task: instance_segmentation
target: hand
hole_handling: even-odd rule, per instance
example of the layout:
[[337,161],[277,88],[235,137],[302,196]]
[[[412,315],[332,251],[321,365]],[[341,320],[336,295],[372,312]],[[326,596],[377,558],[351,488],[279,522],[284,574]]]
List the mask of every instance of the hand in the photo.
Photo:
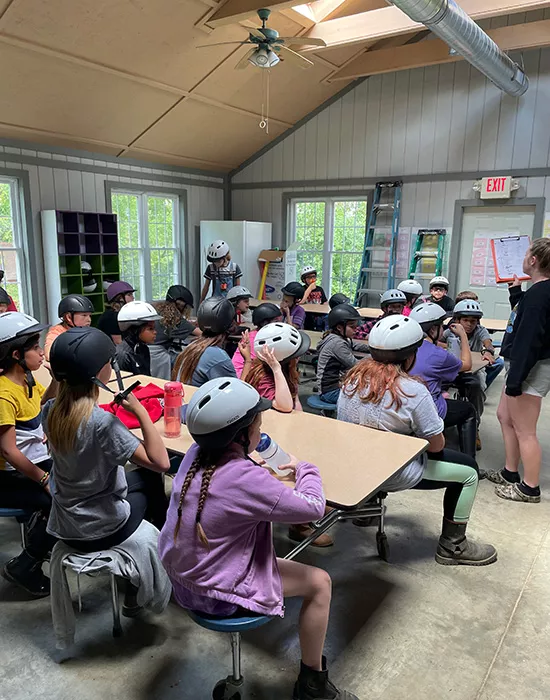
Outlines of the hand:
[[450,324],[449,328],[454,335],[462,339],[467,338],[466,333],[462,325],[458,323],[453,323],[451,324]]
[[251,360],[251,352],[249,335],[249,331],[247,329],[242,335],[238,345],[238,348],[242,356],[246,362]]
[[308,286],[307,291],[314,290],[317,285],[316,280],[313,280]]
[[283,313],[287,313],[289,309],[287,302],[283,299],[280,303],[279,305],[281,310]]
[[490,352],[486,351],[482,353],[482,358],[487,361],[488,365],[492,365],[495,363],[496,359]]
[[276,357],[273,349],[268,347],[264,347],[259,354],[260,359],[268,365],[274,373],[280,367],[280,363]]
[[141,412],[143,412],[143,407],[133,393],[130,393],[127,398],[123,400],[121,405],[128,411],[133,414],[137,416]]
[[297,466],[300,460],[299,460],[293,455],[289,453],[290,460],[287,464],[281,465],[277,468],[281,471],[286,470],[291,470],[291,473],[284,477],[289,480],[294,480]]
[[516,287],[518,286],[521,287],[522,283],[517,276],[517,275],[514,274],[514,278],[513,282],[509,282],[507,283],[509,288]]

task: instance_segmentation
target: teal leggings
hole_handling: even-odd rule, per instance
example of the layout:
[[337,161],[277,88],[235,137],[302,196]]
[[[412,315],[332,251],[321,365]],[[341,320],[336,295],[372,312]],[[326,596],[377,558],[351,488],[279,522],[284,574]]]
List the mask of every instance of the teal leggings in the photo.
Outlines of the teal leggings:
[[446,448],[439,453],[428,453],[428,460],[421,482],[414,488],[422,490],[431,490],[445,488],[445,493],[443,503],[444,518],[448,520],[459,523],[464,523],[468,522],[475,498],[478,485],[478,473],[474,460],[468,456]]

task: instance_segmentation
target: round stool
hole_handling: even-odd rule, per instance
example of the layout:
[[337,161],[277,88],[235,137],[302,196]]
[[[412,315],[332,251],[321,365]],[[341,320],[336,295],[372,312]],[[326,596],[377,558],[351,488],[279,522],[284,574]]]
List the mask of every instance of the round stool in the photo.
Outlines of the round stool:
[[323,416],[329,417],[333,417],[337,409],[337,403],[329,403],[323,400],[318,396],[312,395],[307,398],[307,403],[310,408],[320,411]]

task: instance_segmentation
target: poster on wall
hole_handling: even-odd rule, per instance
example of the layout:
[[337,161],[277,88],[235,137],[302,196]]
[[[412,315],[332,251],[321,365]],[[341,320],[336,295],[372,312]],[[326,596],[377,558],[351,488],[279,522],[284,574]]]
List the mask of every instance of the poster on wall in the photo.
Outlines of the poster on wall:
[[410,260],[411,242],[411,227],[400,227],[399,231],[396,258],[396,284],[408,277]]
[[543,237],[546,238],[550,238],[550,212],[545,212],[544,222],[543,229]]
[[498,238],[504,236],[510,236],[519,235],[519,231],[507,231],[501,234],[486,230],[476,230],[474,233],[470,271],[470,286],[493,287],[497,287],[497,284],[490,242],[493,238]]

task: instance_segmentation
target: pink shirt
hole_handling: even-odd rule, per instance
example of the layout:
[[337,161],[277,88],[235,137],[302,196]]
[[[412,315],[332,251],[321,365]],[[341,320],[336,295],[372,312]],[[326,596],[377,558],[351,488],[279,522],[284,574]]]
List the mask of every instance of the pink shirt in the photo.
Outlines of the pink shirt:
[[[232,358],[232,362],[234,367],[236,371],[237,377],[240,378],[244,367],[245,361],[238,347]],[[254,349],[254,340],[258,332],[257,330],[249,332],[250,347],[251,355],[251,359],[254,359],[256,356]]]
[[266,374],[259,383],[257,390],[261,397],[272,401],[275,399],[276,391],[275,381],[273,377]]

